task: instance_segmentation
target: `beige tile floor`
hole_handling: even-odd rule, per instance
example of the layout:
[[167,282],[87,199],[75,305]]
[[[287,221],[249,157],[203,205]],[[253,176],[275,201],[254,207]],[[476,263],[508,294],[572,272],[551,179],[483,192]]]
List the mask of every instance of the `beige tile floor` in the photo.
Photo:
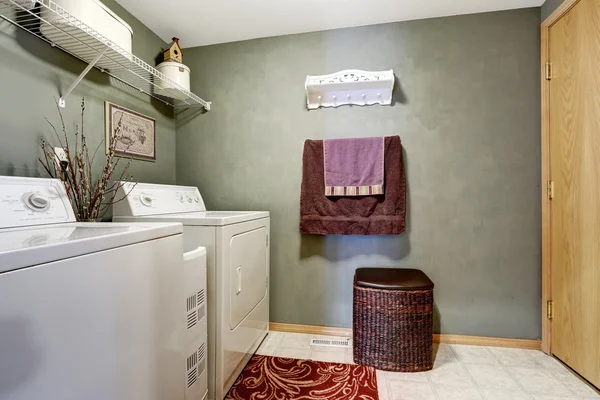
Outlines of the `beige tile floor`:
[[[412,374],[377,371],[380,400],[569,400],[600,399],[598,394],[572,374],[555,359],[546,355],[540,351],[489,347],[439,344],[435,346],[435,362],[433,371]],[[258,354],[333,362],[352,363],[352,349],[345,349],[311,346],[312,335],[276,332],[271,332],[258,350]],[[314,335],[320,338],[335,338]]]

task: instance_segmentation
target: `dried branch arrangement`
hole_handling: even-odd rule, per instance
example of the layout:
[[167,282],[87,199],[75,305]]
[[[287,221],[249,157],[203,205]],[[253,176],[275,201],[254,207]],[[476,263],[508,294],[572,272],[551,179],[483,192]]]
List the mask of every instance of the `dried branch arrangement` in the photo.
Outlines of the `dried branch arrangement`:
[[76,217],[78,221],[98,221],[102,219],[111,205],[123,200],[126,197],[116,198],[117,190],[123,186],[121,182],[134,180],[128,173],[131,163],[131,159],[127,159],[127,163],[122,169],[116,182],[111,182],[112,175],[117,171],[122,158],[116,157],[114,149],[122,133],[121,120],[110,139],[106,156],[106,162],[99,177],[94,180],[92,167],[96,156],[99,150],[104,144],[104,139],[94,151],[91,156],[87,144],[84,128],[85,100],[82,98],[81,109],[81,125],[76,125],[74,134],[75,144],[72,149],[69,144],[68,135],[63,116],[60,108],[55,100],[62,127],[62,138],[54,125],[46,117],[46,120],[53,130],[60,147],[64,149],[67,161],[61,163],[54,147],[41,138],[41,145],[44,158],[40,157],[38,159],[50,177],[60,179],[65,187]]

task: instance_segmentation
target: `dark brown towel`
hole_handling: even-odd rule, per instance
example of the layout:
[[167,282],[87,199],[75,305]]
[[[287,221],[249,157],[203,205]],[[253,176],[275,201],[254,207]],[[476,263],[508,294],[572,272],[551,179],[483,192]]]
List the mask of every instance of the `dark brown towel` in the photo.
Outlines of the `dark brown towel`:
[[405,232],[406,200],[406,181],[401,142],[399,136],[385,137],[385,194],[376,196],[342,197],[326,197],[323,191],[324,177],[323,140],[307,140],[304,145],[303,162],[303,170],[300,207],[301,211],[300,228],[300,233],[307,234],[334,235],[397,235]]

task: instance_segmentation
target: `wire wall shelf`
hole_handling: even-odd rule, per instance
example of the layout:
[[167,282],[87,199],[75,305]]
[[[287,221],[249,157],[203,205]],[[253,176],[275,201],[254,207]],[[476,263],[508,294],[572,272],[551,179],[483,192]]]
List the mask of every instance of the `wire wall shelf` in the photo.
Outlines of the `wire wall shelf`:
[[84,71],[62,95],[58,103],[64,108],[66,98],[85,76],[94,67],[137,90],[178,109],[193,108],[203,108],[210,111],[211,102],[205,101],[195,94],[184,88],[150,65],[113,42],[59,6],[52,0],[18,0],[0,0],[0,18],[22,29],[88,64]]

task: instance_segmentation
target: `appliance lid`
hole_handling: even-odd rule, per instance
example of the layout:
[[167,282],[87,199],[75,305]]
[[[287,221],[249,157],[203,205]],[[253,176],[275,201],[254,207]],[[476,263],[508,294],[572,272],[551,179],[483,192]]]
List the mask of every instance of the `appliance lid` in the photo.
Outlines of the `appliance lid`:
[[141,224],[109,223],[67,223],[61,224],[19,228],[0,229],[0,273],[83,255],[157,239],[182,233],[182,224]]
[[115,217],[114,221],[127,221],[131,222],[136,221],[159,222],[179,222],[186,226],[222,226],[245,222],[269,217],[270,213],[266,211],[204,211],[200,212],[179,213],[167,214],[153,215],[134,217]]

